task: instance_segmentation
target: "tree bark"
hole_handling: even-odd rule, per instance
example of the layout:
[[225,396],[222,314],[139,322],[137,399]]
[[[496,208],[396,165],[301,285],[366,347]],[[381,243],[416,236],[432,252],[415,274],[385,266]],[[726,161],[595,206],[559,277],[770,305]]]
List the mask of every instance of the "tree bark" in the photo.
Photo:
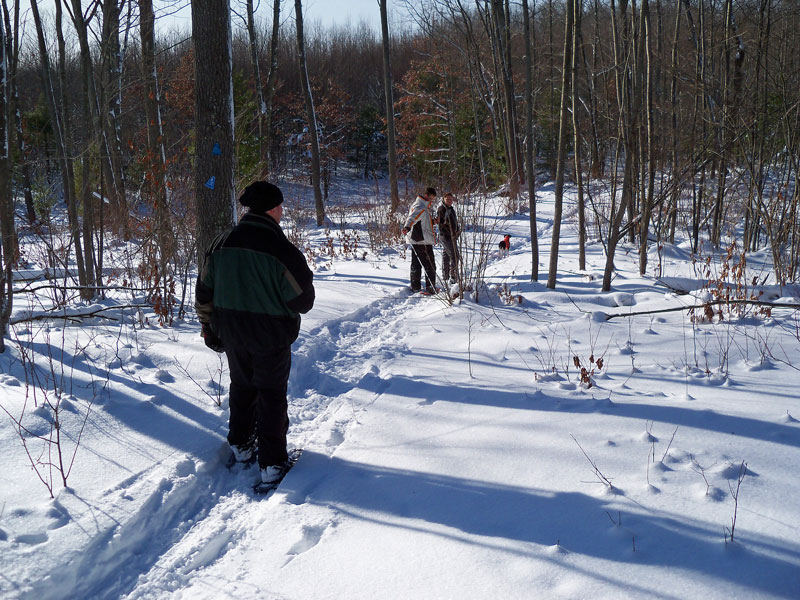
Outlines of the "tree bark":
[[[89,127],[91,133],[83,140],[82,157],[80,161],[81,175],[81,199],[83,207],[82,234],[83,234],[85,271],[88,279],[88,287],[80,293],[84,299],[90,299],[98,293],[95,288],[100,287],[101,277],[95,252],[94,236],[95,230],[95,210],[92,189],[92,166],[91,153],[92,137],[99,136],[104,143],[105,139],[99,115],[95,119],[97,104],[97,99],[91,54],[88,43],[87,22],[84,18],[80,0],[72,0],[72,19],[77,35],[80,49],[82,94],[81,99],[82,118],[85,125]],[[107,144],[102,143],[101,152],[106,160],[102,160],[101,169],[109,182],[114,181],[109,168]]]
[[555,290],[558,265],[558,255],[563,203],[564,175],[566,163],[566,147],[568,132],[568,106],[570,75],[572,68],[572,42],[574,11],[574,2],[567,0],[565,23],[565,34],[562,71],[559,134],[556,169],[554,212],[547,287]]
[[502,0],[492,0],[491,5],[492,9],[491,16],[496,41],[497,63],[499,65],[504,97],[506,141],[507,148],[509,179],[509,196],[515,203],[519,193],[520,173],[519,157],[517,151],[517,141],[515,115],[515,97],[514,93],[512,69],[510,61],[510,34],[507,24]]
[[140,27],[143,77],[145,84],[145,93],[144,102],[147,121],[148,141],[148,170],[145,189],[154,208],[158,243],[159,275],[162,297],[167,298],[169,294],[168,287],[170,261],[173,255],[173,239],[168,199],[166,154],[163,142],[163,135],[161,115],[161,97],[155,61],[155,19],[152,0],[138,0],[140,12]]
[[272,159],[271,147],[272,141],[272,108],[275,91],[278,67],[278,50],[280,18],[280,0],[273,0],[273,16],[272,29],[270,41],[270,64],[267,76],[266,88],[266,92],[263,99],[264,103],[263,110],[263,129],[266,167],[268,177],[272,169],[271,165]]
[[3,20],[0,20],[0,353],[5,351],[5,335],[10,318],[13,302],[12,269],[18,254],[14,223],[14,207],[13,196],[10,184],[10,169],[9,141],[7,116],[8,84],[8,58],[6,52],[7,33]]
[[322,226],[325,218],[324,208],[320,184],[320,155],[316,116],[307,68],[303,26],[302,0],[295,0],[298,59],[301,83],[306,109],[308,125],[311,143],[311,178],[315,201],[316,217],[317,226]]
[[383,54],[384,86],[387,126],[388,162],[390,186],[391,208],[393,214],[399,206],[399,195],[397,177],[397,165],[394,114],[394,106],[392,84],[392,72],[390,52],[390,41],[388,27],[387,0],[379,0],[380,7]]
[[539,264],[538,234],[536,205],[535,150],[536,146],[534,137],[533,82],[533,67],[530,18],[528,0],[522,0],[522,6],[524,25],[525,55],[525,67],[526,71],[525,84],[526,112],[526,136],[527,142],[525,146],[525,168],[527,176],[529,204],[529,223],[532,249],[531,268],[531,281],[538,281]]
[[228,0],[192,0],[192,36],[195,52],[195,111],[196,145],[194,183],[196,203],[198,264],[202,265],[204,254],[215,237],[233,224],[235,212],[234,155],[234,125],[230,7]]
[[[42,80],[51,120],[57,149],[62,181],[62,190],[67,208],[70,231],[74,247],[80,287],[87,287],[88,283],[83,256],[74,180],[73,160],[67,146],[67,141],[70,137],[69,125],[65,117],[65,104],[60,93],[57,97],[51,74],[51,67],[38,6],[37,0],[31,0],[31,8],[37,35],[40,56]],[[59,45],[59,62],[58,71],[61,82],[60,89],[64,88],[65,70],[65,51],[61,26],[61,6],[56,2],[56,29]]]
[[642,0],[640,18],[641,22],[640,36],[644,36],[645,56],[645,111],[646,127],[645,134],[646,138],[645,145],[646,150],[647,180],[646,191],[643,196],[640,223],[640,274],[644,275],[646,271],[649,229],[653,205],[655,176],[654,135],[654,119],[652,65],[652,36],[649,0]]
[[102,75],[99,96],[99,119],[103,137],[103,147],[106,152],[106,173],[112,177],[109,182],[111,205],[115,210],[115,217],[117,228],[125,237],[129,236],[127,201],[125,191],[126,187],[120,119],[122,108],[122,91],[120,83],[123,69],[123,59],[119,33],[120,25],[120,0],[102,0],[103,24],[101,45],[102,57]]
[[577,191],[578,229],[579,264],[579,270],[585,270],[586,259],[585,252],[586,229],[585,216],[585,207],[581,158],[581,142],[578,125],[577,65],[583,7],[582,0],[568,0],[574,2],[574,11],[572,41],[571,89],[571,111],[572,115],[574,168]]
[[25,156],[26,151],[21,114],[19,108],[19,97],[17,81],[17,76],[19,57],[19,0],[15,0],[14,7],[14,23],[12,27],[6,0],[2,0],[3,15],[5,22],[6,61],[8,77],[7,101],[9,118],[13,119],[13,125],[9,121],[8,126],[10,140],[13,126],[15,148],[19,158],[27,220],[31,224],[35,223],[37,219],[33,199],[29,164]]
[[265,107],[258,54],[258,42],[255,24],[254,9],[254,5],[253,0],[246,0],[246,19],[248,35],[248,41],[251,66],[253,73],[253,82],[257,105],[257,131],[259,147],[259,157],[264,162],[266,155],[264,140],[264,124],[266,108]]

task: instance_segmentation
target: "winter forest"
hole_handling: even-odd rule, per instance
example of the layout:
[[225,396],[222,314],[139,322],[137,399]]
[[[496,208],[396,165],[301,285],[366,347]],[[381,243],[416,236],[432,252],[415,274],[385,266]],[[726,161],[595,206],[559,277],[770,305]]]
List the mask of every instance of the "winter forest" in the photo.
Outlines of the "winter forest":
[[[800,598],[800,397],[800,0],[374,0],[375,21],[334,25],[308,17],[303,0],[0,0],[0,450],[0,596],[14,598]],[[284,192],[283,230],[313,270],[317,298],[294,345],[289,389],[290,443],[304,452],[278,489],[265,499],[251,493],[255,470],[225,468],[230,376],[225,356],[206,349],[193,303],[199,263],[211,242],[244,214],[238,198],[248,183],[274,182]],[[456,281],[428,299],[408,293],[409,251],[402,231],[410,203],[428,186],[454,194],[461,227]],[[169,26],[169,14],[190,8],[191,30]]]

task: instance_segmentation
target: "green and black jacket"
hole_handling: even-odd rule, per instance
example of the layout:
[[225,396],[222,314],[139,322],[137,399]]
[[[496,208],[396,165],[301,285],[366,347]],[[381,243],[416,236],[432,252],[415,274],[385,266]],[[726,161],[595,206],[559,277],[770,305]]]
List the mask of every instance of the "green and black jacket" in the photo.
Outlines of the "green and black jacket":
[[244,215],[236,226],[216,238],[207,252],[196,289],[195,308],[201,323],[208,324],[214,333],[219,336],[227,348],[241,346],[256,350],[265,350],[292,345],[298,336],[300,324],[300,313],[306,313],[312,308],[315,297],[312,274],[302,253],[288,240],[276,221],[269,216],[250,212]]

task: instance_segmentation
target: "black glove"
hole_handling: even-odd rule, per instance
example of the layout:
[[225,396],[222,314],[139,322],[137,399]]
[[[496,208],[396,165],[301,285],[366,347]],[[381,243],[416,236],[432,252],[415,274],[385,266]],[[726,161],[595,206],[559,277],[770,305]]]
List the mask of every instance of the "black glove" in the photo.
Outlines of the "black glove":
[[201,336],[203,337],[205,345],[216,352],[220,353],[224,352],[224,345],[222,341],[211,329],[209,325],[204,323],[201,329]]

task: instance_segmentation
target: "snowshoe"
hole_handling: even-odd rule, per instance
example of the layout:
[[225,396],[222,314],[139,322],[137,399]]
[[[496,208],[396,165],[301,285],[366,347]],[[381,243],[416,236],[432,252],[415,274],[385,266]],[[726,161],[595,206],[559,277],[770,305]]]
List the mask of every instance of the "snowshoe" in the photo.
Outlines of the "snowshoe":
[[283,479],[299,458],[302,453],[303,449],[294,449],[289,452],[287,460],[283,465],[268,467],[260,471],[261,475],[261,480],[254,485],[253,489],[256,494],[267,494],[277,489]]
[[247,469],[257,461],[257,455],[254,453],[248,458],[245,460],[238,460],[236,455],[232,450],[228,457],[225,465],[227,469],[232,470],[236,465],[240,465]]

